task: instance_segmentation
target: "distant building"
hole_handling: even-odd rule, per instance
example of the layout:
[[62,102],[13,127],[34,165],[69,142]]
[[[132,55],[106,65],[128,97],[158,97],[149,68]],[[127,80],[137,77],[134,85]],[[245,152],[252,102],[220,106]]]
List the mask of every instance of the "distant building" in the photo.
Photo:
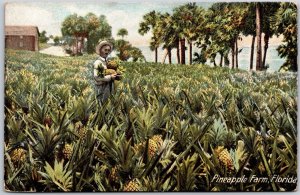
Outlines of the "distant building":
[[38,27],[34,26],[5,26],[5,48],[16,49],[23,50],[38,51],[39,49],[39,32]]

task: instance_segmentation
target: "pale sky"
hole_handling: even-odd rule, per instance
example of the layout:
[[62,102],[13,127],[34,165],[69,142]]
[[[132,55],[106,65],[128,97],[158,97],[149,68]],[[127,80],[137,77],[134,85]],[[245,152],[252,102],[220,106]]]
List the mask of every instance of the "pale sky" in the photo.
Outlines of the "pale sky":
[[[127,1],[126,2],[122,1],[117,3],[112,1],[102,1],[74,2],[70,2],[66,1],[62,2],[38,2],[32,3],[25,2],[7,3],[5,9],[5,25],[33,25],[38,26],[40,33],[44,30],[47,32],[47,35],[57,35],[61,36],[60,28],[63,21],[68,15],[76,13],[81,16],[85,16],[87,13],[92,12],[98,16],[105,15],[112,28],[113,37],[117,39],[117,31],[121,28],[126,28],[128,31],[128,35],[126,39],[136,46],[148,45],[151,36],[150,32],[146,35],[142,36],[138,33],[139,24],[142,20],[143,15],[153,10],[159,11],[164,13],[167,12],[171,12],[174,7],[185,3],[182,1],[162,3],[163,2],[157,3],[158,1],[149,2]],[[204,7],[208,7],[209,3],[202,3]]]
[[[92,1],[79,2],[66,0],[62,2],[57,1],[51,2],[25,2],[10,2],[5,5],[5,25],[31,25],[38,26],[40,33],[44,30],[47,32],[46,36],[53,35],[57,35],[61,36],[60,28],[63,21],[68,15],[76,13],[81,16],[85,16],[87,13],[92,12],[98,16],[105,15],[109,23],[112,27],[112,33],[114,38],[117,38],[117,31],[121,28],[126,28],[129,34],[125,39],[127,40],[135,46],[148,46],[150,41],[151,33],[141,36],[138,32],[139,24],[142,20],[143,15],[153,10],[159,11],[163,13],[167,12],[171,13],[174,8],[190,1],[183,1],[185,0],[169,1],[154,0],[150,1],[126,0],[121,2],[117,2],[112,0]],[[207,8],[213,3],[207,2],[197,2],[198,5]],[[249,45],[250,37],[243,39],[242,45]],[[275,38],[270,41],[271,45],[275,40],[275,43],[281,40]]]

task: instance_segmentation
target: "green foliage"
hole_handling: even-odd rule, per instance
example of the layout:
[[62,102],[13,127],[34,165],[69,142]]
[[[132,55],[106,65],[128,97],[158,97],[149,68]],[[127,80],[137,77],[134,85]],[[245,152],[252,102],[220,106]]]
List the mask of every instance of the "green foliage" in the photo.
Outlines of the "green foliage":
[[53,169],[46,161],[45,172],[46,173],[40,172],[40,173],[45,180],[41,180],[41,182],[46,184],[49,191],[56,191],[58,187],[59,191],[63,191],[65,192],[70,191],[70,190],[72,186],[72,178],[71,171],[68,171],[67,166],[68,168],[68,162],[64,167],[64,163],[63,161],[59,162],[55,160]]
[[142,62],[145,61],[145,58],[142,53],[140,49],[133,46],[127,41],[120,39],[121,40],[117,40],[114,42],[115,48],[116,52],[117,50],[117,55],[120,60],[125,61],[129,60],[131,58],[134,62],[138,61]]
[[288,2],[280,3],[280,7],[275,16],[274,27],[277,34],[283,34],[284,38],[283,43],[276,49],[279,53],[280,57],[286,58],[286,61],[281,68],[282,71],[290,70],[293,71],[297,71],[298,69],[297,56],[297,8],[296,4]]
[[59,45],[61,41],[62,38],[58,36],[56,36],[53,38],[54,44],[55,45]]
[[50,39],[46,36],[47,32],[46,31],[42,31],[39,36],[39,42],[42,43],[48,43],[46,42]]
[[95,14],[91,13],[88,13],[87,15],[83,17],[76,14],[73,14],[66,17],[62,24],[61,31],[66,40],[67,38],[66,42],[69,46],[73,46],[75,43],[76,49],[75,53],[77,54],[77,52],[80,49],[78,45],[78,41],[79,41],[83,42],[81,44],[83,48],[84,43],[82,39],[87,38],[87,44],[86,49],[88,53],[92,53],[95,52],[95,47],[99,40],[100,39],[112,38],[111,37],[111,27],[108,23],[105,16],[104,15],[100,15],[99,19]]
[[124,36],[128,35],[128,33],[127,29],[123,28],[121,28],[120,30],[119,28],[117,35],[122,37],[123,40]]

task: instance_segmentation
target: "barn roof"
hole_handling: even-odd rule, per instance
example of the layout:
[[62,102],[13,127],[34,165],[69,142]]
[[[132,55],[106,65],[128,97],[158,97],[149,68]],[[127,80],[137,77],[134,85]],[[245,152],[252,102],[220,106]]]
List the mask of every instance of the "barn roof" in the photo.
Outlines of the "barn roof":
[[5,35],[13,35],[22,36],[20,35],[27,36],[25,35],[36,36],[38,33],[39,35],[38,27],[34,26],[5,26]]

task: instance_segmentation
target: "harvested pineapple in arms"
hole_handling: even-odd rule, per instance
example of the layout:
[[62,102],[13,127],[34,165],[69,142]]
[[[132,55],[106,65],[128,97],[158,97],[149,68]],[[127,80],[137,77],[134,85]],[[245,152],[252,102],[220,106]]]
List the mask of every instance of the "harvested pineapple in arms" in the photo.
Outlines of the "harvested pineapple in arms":
[[120,66],[120,62],[122,62],[117,58],[110,58],[107,62],[107,68],[104,72],[105,75],[108,75],[117,74],[116,80],[121,80],[123,71],[124,71],[124,68]]

